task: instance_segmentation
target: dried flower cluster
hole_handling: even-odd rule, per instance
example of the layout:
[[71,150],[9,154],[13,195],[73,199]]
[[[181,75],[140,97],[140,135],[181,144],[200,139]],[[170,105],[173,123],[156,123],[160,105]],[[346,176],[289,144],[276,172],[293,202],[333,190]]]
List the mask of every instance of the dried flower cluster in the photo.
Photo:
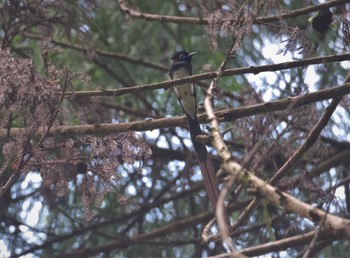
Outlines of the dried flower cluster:
[[[86,209],[86,217],[91,220],[93,204],[99,205],[102,201],[104,195],[110,191],[118,178],[116,171],[119,164],[133,164],[138,161],[140,167],[143,161],[147,160],[151,153],[149,148],[141,138],[133,133],[122,134],[115,137],[98,138],[93,136],[74,139],[53,138],[49,136],[51,128],[58,126],[58,115],[63,112],[67,112],[64,106],[64,92],[73,88],[73,83],[78,79],[86,80],[86,75],[71,72],[67,69],[60,70],[49,62],[49,54],[59,51],[51,46],[50,41],[46,39],[41,46],[45,69],[45,75],[41,76],[36,73],[31,60],[14,58],[9,51],[0,50],[0,72],[1,84],[0,95],[1,119],[0,123],[7,131],[6,138],[2,142],[2,153],[4,157],[4,162],[1,167],[0,178],[4,185],[10,177],[31,171],[40,171],[43,181],[40,191],[46,196],[48,203],[55,204],[54,193],[59,197],[64,197],[68,191],[68,183],[72,180],[76,180],[77,174],[83,174],[83,181],[79,184],[83,194],[83,203]],[[20,126],[24,128],[20,136],[12,137],[11,128]],[[52,153],[56,153],[53,157]]]

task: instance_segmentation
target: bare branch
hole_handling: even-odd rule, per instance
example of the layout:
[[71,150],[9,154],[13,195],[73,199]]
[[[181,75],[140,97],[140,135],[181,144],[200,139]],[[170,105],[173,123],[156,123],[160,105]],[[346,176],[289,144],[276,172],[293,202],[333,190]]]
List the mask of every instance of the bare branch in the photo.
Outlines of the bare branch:
[[[157,83],[147,84],[135,86],[131,86],[126,88],[114,89],[103,89],[95,91],[86,91],[70,92],[66,92],[65,95],[73,95],[77,97],[105,96],[120,96],[126,94],[139,92],[148,90],[163,89],[167,89],[175,85],[180,85],[187,82],[195,82],[209,79],[213,79],[218,77],[218,72],[207,72],[209,73],[204,73],[187,77],[182,79],[179,79]],[[311,65],[327,63],[334,62],[339,62],[346,61],[350,60],[350,53],[339,55],[332,55],[320,57],[316,57],[307,59],[281,63],[269,65],[264,65],[256,67],[253,66],[249,67],[245,67],[230,69],[228,69],[222,72],[221,77],[225,77],[229,76],[247,74],[257,74],[263,72],[268,72],[277,71],[301,67]]]
[[[167,22],[171,23],[192,24],[205,25],[209,24],[209,18],[189,17],[174,16],[160,15],[140,12],[127,6],[125,0],[119,0],[120,7],[124,12],[132,17],[149,21]],[[321,4],[305,7],[300,9],[287,12],[279,15],[266,17],[257,17],[254,22],[257,24],[265,22],[269,22],[278,21],[282,19],[292,18],[321,10],[322,9],[337,6],[342,4],[347,3],[347,0],[336,0]],[[230,19],[223,19],[221,22],[223,23],[231,21]]]
[[[285,110],[285,109],[289,108],[291,103],[298,103],[292,107],[296,108],[310,104],[314,102],[335,98],[339,96],[343,96],[350,93],[350,85],[349,83],[342,86],[334,87],[327,89],[321,90],[303,95],[275,101],[243,107],[239,107],[234,109],[228,109],[215,112],[216,117],[218,118],[220,122],[230,121],[249,116],[275,111]],[[136,131],[145,131],[163,128],[182,126],[186,125],[186,116],[180,116],[182,117],[166,118],[115,124],[100,124],[90,125],[68,126],[58,126],[51,129],[48,135],[66,135],[99,134],[107,134],[119,132]],[[10,132],[11,136],[17,136],[24,132],[25,128],[11,128]],[[200,123],[206,123],[210,121],[203,113],[199,118]],[[7,134],[7,129],[0,129],[0,139],[6,138]],[[37,135],[43,134],[41,130],[38,130]]]
[[[246,255],[251,257],[253,256],[257,256],[265,254],[276,251],[283,250],[293,247],[302,246],[311,241],[315,234],[316,234],[316,230],[303,234],[298,235],[291,237],[286,238],[272,242],[266,243],[259,245],[242,249],[241,252]],[[326,234],[326,233],[327,232],[323,230],[320,234],[320,239],[326,239],[331,237]],[[229,253],[227,254],[223,254],[215,256],[211,256],[214,258],[226,258],[231,257]]]
[[[270,202],[285,208],[286,210],[291,211],[299,215],[312,221],[316,224],[322,223],[322,218],[325,216],[326,212],[303,202],[290,195],[283,192],[272,186],[249,172],[245,171],[240,179],[243,181],[247,181],[252,188],[256,195],[266,198]],[[327,233],[342,239],[350,238],[350,220],[342,218],[327,213],[324,223],[324,228],[329,231]],[[235,166],[237,169],[237,164],[230,164]]]

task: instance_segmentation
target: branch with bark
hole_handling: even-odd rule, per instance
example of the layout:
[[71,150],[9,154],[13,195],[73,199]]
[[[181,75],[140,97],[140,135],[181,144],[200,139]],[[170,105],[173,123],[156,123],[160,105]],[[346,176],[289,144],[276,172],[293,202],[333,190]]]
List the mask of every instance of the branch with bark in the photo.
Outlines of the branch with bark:
[[[102,89],[94,91],[88,91],[66,92],[65,94],[66,96],[73,95],[80,98],[82,97],[105,96],[121,96],[127,94],[133,93],[137,93],[148,90],[165,89],[165,90],[175,85],[180,85],[184,83],[191,82],[197,82],[203,80],[213,79],[218,77],[218,72],[209,72],[195,75],[184,78],[156,83],[139,85],[116,89]],[[321,57],[317,57],[294,61],[284,62],[276,64],[267,65],[263,65],[256,67],[245,67],[229,69],[224,70],[220,75],[220,77],[224,77],[231,76],[247,74],[253,74],[255,75],[264,72],[269,72],[278,71],[307,66],[319,64],[323,64],[327,63],[349,61],[350,59],[350,53],[345,53],[347,54],[325,56]]]
[[[119,0],[119,5],[122,10],[128,15],[134,18],[147,20],[148,21],[166,22],[173,23],[189,24],[206,25],[210,23],[210,18],[188,17],[172,16],[147,13],[141,12],[134,9],[127,5],[125,0]],[[324,3],[316,5],[309,6],[296,10],[286,12],[275,16],[261,17],[257,17],[254,22],[255,24],[270,22],[278,21],[282,19],[294,18],[298,16],[304,15],[324,9],[329,8],[343,4],[348,2],[345,0],[335,0]],[[221,22],[223,23],[232,21],[229,19],[223,19]]]
[[[215,112],[215,115],[220,122],[227,122],[250,116],[271,112],[287,110],[292,106],[293,109],[301,107],[316,102],[331,99],[339,96],[343,96],[350,93],[350,84],[348,83],[343,85],[317,91],[303,95],[269,102],[231,109],[220,110]],[[88,134],[109,134],[118,132],[137,131],[146,131],[164,128],[180,126],[186,126],[186,116],[181,116],[181,117],[153,119],[142,121],[114,124],[100,124],[90,125],[68,126],[53,126],[48,134],[49,136],[56,135],[61,135],[70,136]],[[25,128],[10,128],[10,136],[18,136],[25,132]],[[199,122],[203,123],[207,123],[211,120],[205,114],[199,116]],[[0,139],[7,138],[8,130],[4,129],[0,129]],[[41,135],[43,129],[37,131],[37,135]]]

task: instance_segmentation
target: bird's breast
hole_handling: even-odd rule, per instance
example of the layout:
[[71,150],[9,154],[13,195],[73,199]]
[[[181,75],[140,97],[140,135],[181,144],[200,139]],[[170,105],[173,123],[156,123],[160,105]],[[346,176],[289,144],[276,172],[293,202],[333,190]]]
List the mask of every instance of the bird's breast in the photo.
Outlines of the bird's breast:
[[182,68],[174,70],[171,74],[171,79],[178,79],[190,76],[190,74],[185,68]]

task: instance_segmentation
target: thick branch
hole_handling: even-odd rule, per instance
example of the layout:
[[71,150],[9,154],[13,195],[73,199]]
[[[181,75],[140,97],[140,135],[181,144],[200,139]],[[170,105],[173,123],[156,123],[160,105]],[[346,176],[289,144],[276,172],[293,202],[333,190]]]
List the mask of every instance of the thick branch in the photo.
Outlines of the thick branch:
[[[280,111],[289,108],[292,103],[294,108],[296,108],[304,106],[314,102],[321,101],[345,95],[350,93],[350,85],[349,83],[342,86],[321,90],[303,95],[275,101],[243,107],[218,111],[215,114],[218,119],[222,122],[235,120],[240,118],[276,111]],[[48,135],[66,135],[103,134],[117,133],[131,131],[145,131],[163,128],[182,126],[187,126],[186,117],[182,116],[180,117],[156,119],[153,120],[139,121],[127,123],[111,124],[98,124],[90,125],[68,126],[58,126],[51,129]],[[9,133],[13,138],[25,133],[25,128],[12,128]],[[6,138],[7,134],[7,129],[0,129],[0,139]],[[199,117],[200,122],[206,123],[210,120],[204,114]],[[41,135],[43,131],[38,129],[37,135]]]
[[[231,158],[227,147],[219,130],[219,122],[214,112],[213,108],[212,101],[211,101],[214,96],[215,90],[217,87],[217,82],[223,73],[226,65],[235,50],[235,41],[233,41],[229,49],[225,58],[221,64],[218,68],[216,73],[217,77],[213,79],[207,92],[205,99],[205,108],[212,127],[211,132],[213,138],[212,143],[218,151],[219,156],[225,161],[226,159]],[[218,228],[219,226],[219,232],[222,238],[228,246],[229,250],[233,253],[233,256],[238,257],[245,257],[236,251],[232,240],[229,236],[229,229],[225,222],[224,217],[219,214],[224,214],[224,201],[225,197],[228,192],[228,188],[225,186],[221,191],[217,203],[216,209]],[[233,182],[234,179],[230,180]]]
[[327,214],[323,211],[301,201],[290,195],[279,190],[253,174],[247,171],[236,162],[232,161],[224,162],[223,168],[224,166],[225,171],[232,173],[233,175],[240,174],[239,181],[243,183],[248,183],[255,195],[262,197],[272,203],[285,208],[287,210],[297,214],[302,217],[306,218],[317,224],[321,223],[323,217],[326,215],[324,226],[328,233],[339,239],[345,239],[350,238],[350,220],[341,218],[330,214]]
[[243,182],[247,180],[249,184],[254,190],[257,195],[263,197],[272,203],[283,207],[287,210],[295,213],[302,217],[306,218],[317,224],[321,223],[323,217],[326,216],[325,221],[323,225],[326,230],[329,230],[328,234],[332,235],[336,238],[341,239],[346,239],[350,238],[350,220],[341,218],[330,214],[326,214],[323,210],[316,208],[297,199],[290,195],[285,193],[270,185],[263,180],[259,178],[248,172],[243,172],[244,176],[242,178]]

